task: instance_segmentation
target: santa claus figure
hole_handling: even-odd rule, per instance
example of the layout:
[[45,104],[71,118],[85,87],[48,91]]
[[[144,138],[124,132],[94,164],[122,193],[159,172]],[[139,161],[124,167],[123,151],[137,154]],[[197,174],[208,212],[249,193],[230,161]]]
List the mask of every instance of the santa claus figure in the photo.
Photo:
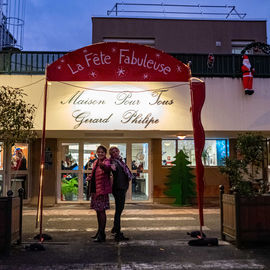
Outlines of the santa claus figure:
[[246,95],[251,95],[254,93],[253,86],[253,75],[255,71],[255,69],[250,67],[252,66],[251,65],[247,55],[244,55],[243,58],[243,64],[241,68],[242,69],[243,77],[243,85],[245,92]]

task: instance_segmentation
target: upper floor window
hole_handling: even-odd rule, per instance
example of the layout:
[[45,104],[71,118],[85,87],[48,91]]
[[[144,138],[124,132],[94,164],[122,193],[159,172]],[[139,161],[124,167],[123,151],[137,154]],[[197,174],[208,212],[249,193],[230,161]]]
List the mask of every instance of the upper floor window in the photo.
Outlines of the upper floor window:
[[[177,152],[183,150],[188,157],[189,161],[191,162],[191,166],[196,166],[195,158],[195,154],[194,139],[186,139],[184,140],[162,140],[162,165],[169,166],[173,165],[174,158]],[[205,166],[218,166],[222,165],[222,158],[229,156],[229,141],[226,139],[205,139],[205,145],[204,149],[202,153],[202,161]]]
[[134,43],[142,45],[146,45],[148,46],[155,47],[155,39],[153,38],[114,38],[106,37],[108,38],[103,38],[103,41],[106,42],[123,42]]
[[[231,41],[232,50],[232,54],[241,54],[241,51],[249,44],[255,41],[247,41],[233,40],[235,41]],[[246,54],[253,54],[253,49],[251,49],[246,51]]]

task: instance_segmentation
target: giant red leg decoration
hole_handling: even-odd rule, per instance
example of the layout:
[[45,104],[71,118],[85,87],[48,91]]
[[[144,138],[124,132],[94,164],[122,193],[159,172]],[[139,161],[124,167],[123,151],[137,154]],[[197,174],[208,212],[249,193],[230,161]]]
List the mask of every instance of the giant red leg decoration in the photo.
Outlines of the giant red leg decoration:
[[203,204],[204,182],[204,167],[202,163],[202,159],[201,158],[204,147],[205,141],[205,135],[203,127],[201,121],[201,112],[205,99],[205,82],[192,82],[190,90],[191,90],[191,103],[193,127],[194,139],[195,148],[196,170],[197,197],[198,202],[201,236],[202,234],[202,226],[204,225],[203,210]]

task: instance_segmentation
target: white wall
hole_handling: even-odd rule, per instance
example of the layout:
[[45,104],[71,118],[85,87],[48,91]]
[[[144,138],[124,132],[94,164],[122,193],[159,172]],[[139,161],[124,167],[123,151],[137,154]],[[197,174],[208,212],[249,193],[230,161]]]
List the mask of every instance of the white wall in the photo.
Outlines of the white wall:
[[270,79],[258,78],[254,79],[253,87],[255,92],[252,96],[245,95],[242,86],[242,79],[222,78],[202,78],[206,84],[206,99],[202,115],[203,123],[205,130],[233,130],[238,131],[253,130],[270,131]]
[[[244,95],[241,79],[223,78],[202,78],[206,84],[206,99],[202,114],[202,120],[204,128],[206,132],[245,131],[251,130],[256,131],[265,131],[270,133],[270,79],[258,78],[254,78],[254,87],[255,93],[251,96]],[[35,104],[38,108],[37,114],[35,118],[35,125],[36,129],[40,130],[42,126],[43,96],[44,88],[44,76],[18,75],[0,75],[0,85],[9,85],[15,87],[30,85],[24,88],[29,95],[27,99],[29,102]],[[166,130],[192,131],[191,116],[189,109],[189,103],[188,92],[183,95],[179,95],[174,89],[169,93],[176,93],[176,99],[184,97],[182,100],[176,100],[177,108],[176,112],[180,121],[174,125],[172,123],[169,127],[165,121],[164,128],[161,126],[155,130]],[[58,116],[53,112],[54,106],[48,106],[51,119],[47,122],[47,129],[62,129],[59,125],[55,126],[49,123],[54,122],[52,118]],[[62,119],[64,125],[63,129],[68,130],[66,122],[70,120],[68,116]],[[148,130],[152,130],[156,129],[150,126]],[[69,127],[72,131],[74,123]],[[163,107],[162,110],[170,107]],[[102,128],[106,129],[104,124]],[[111,130],[111,126],[107,128]]]

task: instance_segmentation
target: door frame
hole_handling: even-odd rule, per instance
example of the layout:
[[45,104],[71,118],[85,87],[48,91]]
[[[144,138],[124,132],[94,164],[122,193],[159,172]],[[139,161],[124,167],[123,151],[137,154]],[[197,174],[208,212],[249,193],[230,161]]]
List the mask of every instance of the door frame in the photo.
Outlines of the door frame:
[[[147,169],[148,177],[148,200],[142,200],[144,201],[136,200],[132,200],[132,183],[130,183],[129,188],[127,192],[126,198],[126,202],[129,203],[133,202],[140,203],[153,203],[153,179],[152,172],[153,170],[152,165],[153,163],[152,158],[151,139],[147,139],[115,138],[100,138],[95,139],[91,138],[92,139],[57,139],[57,166],[56,189],[57,187],[56,196],[56,202],[62,204],[69,203],[76,204],[81,203],[89,203],[89,201],[83,199],[83,164],[83,143],[99,143],[109,149],[109,145],[112,143],[121,143],[126,144],[126,151],[127,165],[131,170],[131,164],[132,160],[131,153],[131,143],[148,143],[148,171]],[[65,172],[70,173],[78,173],[78,200],[74,201],[61,201],[61,172],[62,174],[61,165],[61,159],[62,143],[79,143],[79,167],[78,171],[70,170],[65,170]],[[107,157],[109,157],[109,153],[107,153]]]

